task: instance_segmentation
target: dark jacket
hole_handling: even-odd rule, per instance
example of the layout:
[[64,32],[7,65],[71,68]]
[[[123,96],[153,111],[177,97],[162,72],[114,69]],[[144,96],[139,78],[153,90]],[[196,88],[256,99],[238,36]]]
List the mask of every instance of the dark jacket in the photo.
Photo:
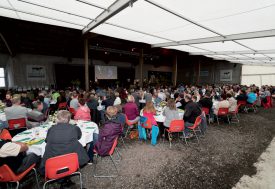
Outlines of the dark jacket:
[[245,94],[239,94],[236,98],[237,101],[246,101],[247,99],[247,95]]
[[114,141],[118,136],[122,134],[122,127],[121,122],[120,124],[118,120],[109,120],[105,122],[103,128],[100,129],[99,133],[99,137],[97,143],[95,144],[95,148],[99,155],[104,156],[108,155],[108,153],[112,147]]
[[185,107],[184,118],[183,118],[185,122],[194,123],[195,123],[196,118],[201,115],[201,109],[198,104],[192,101],[191,101],[187,102],[187,103]]
[[70,124],[60,123],[56,125],[51,127],[48,131],[47,136],[45,142],[47,143],[44,155],[42,159],[41,166],[42,170],[45,166],[45,164],[46,160],[52,157],[53,157],[70,153],[74,153],[74,152],[78,154],[78,157],[80,166],[85,165],[89,160],[89,158],[86,151],[83,147],[79,142],[78,140],[80,139],[82,134],[80,128]]
[[200,107],[208,108],[210,110],[212,108],[213,104],[212,99],[210,98],[205,97],[203,98],[199,101],[199,104],[202,106]]

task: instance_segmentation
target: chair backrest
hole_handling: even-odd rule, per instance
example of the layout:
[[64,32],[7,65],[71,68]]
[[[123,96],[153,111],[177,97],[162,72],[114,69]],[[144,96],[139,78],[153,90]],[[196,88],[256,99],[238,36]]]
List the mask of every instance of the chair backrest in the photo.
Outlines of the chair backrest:
[[227,115],[229,111],[229,108],[219,108],[218,113],[218,115],[222,116],[223,115]]
[[170,122],[170,126],[168,130],[170,132],[180,132],[184,130],[184,120],[173,120]]
[[238,113],[240,108],[242,105],[240,104],[238,106],[237,104],[235,111],[233,112],[237,114]]
[[118,137],[116,138],[115,139],[113,143],[112,147],[109,152],[108,154],[111,155],[113,154],[116,147],[118,143]]
[[73,115],[75,115],[76,112],[75,109],[70,107],[69,110],[69,112]]
[[57,179],[65,177],[70,175],[75,172],[79,169],[79,164],[78,157],[77,153],[70,153],[68,154],[62,155],[51,158],[47,160],[46,159],[45,168],[45,179]]
[[143,116],[141,116],[140,120],[142,119],[144,120],[140,121],[141,125],[143,128],[150,129],[152,128],[152,124],[150,120],[147,118]]
[[198,116],[195,121],[194,125],[190,127],[187,128],[191,129],[194,129],[198,127],[201,123],[202,119],[201,116]]
[[243,100],[244,101],[239,101],[237,102],[238,106],[239,104],[242,105],[246,105],[247,103],[247,102]]
[[13,171],[10,169],[8,165],[4,164],[5,165],[0,166],[0,182],[4,182],[15,181],[17,180],[17,178]]
[[209,115],[209,108],[203,107],[202,108],[202,112],[203,110],[205,114],[208,115]]
[[7,129],[3,129],[0,134],[0,139],[5,140],[11,140],[12,138],[12,137]]
[[63,103],[59,103],[58,108],[59,109],[67,109],[67,102],[61,102]]
[[27,127],[26,123],[26,119],[24,118],[20,118],[18,119],[14,119],[8,120],[9,128],[9,130],[11,130],[25,128]]

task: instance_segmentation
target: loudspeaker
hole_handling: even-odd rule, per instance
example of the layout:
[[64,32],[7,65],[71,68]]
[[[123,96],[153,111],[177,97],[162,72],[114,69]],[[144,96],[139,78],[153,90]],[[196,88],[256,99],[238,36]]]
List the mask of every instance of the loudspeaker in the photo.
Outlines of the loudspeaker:
[[233,66],[235,68],[237,66],[236,62]]

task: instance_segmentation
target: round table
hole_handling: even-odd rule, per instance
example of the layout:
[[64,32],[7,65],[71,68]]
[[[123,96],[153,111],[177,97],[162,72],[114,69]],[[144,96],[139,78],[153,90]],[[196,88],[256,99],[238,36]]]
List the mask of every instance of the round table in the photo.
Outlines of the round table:
[[[27,153],[34,153],[39,156],[43,157],[45,150],[46,145],[45,140],[47,135],[48,129],[53,125],[49,123],[48,124],[44,124],[34,128],[26,130],[18,134],[12,138],[12,141],[19,142],[27,143],[29,146]],[[98,134],[99,132],[97,124],[93,122],[78,120],[80,121],[74,121],[72,120],[71,124],[75,124],[81,129],[82,135],[79,141],[82,145],[83,146],[85,147],[87,143],[89,143],[93,141],[93,133],[94,133]]]

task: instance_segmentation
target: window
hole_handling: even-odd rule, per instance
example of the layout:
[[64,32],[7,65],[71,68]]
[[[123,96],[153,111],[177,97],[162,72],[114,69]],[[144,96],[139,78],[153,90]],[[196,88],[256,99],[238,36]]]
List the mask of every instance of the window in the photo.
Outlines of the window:
[[5,87],[5,77],[4,68],[0,68],[0,87]]

